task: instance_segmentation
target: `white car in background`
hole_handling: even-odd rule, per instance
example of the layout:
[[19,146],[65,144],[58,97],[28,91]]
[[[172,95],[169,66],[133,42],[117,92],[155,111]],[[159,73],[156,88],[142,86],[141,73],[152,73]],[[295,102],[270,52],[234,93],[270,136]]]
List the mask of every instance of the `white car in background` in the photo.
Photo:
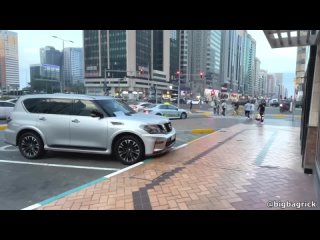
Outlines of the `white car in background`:
[[7,119],[10,114],[13,110],[15,106],[15,103],[4,101],[0,101],[0,119]]
[[177,108],[176,106],[169,104],[153,104],[153,105],[149,107],[144,109],[144,113],[146,114],[150,114],[162,116],[169,118],[175,118],[186,119],[188,115],[189,111],[188,111],[184,109]]
[[154,104],[147,102],[142,102],[138,104],[134,104],[128,105],[137,112],[142,112],[144,109],[145,108],[150,106]]
[[190,104],[191,100],[192,102],[192,104],[196,104],[194,105],[200,104],[200,99],[192,99],[192,100],[190,98],[188,101],[187,99],[187,104]]

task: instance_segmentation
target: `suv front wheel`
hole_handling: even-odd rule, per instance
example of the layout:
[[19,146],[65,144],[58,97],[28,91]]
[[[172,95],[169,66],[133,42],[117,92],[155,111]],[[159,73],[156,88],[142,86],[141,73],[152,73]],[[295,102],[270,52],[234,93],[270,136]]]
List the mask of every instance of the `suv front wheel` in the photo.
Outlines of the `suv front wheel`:
[[42,140],[37,134],[30,132],[28,132],[23,134],[19,137],[18,144],[20,152],[25,158],[30,159],[35,159],[39,158],[43,155],[44,151],[44,145]]
[[144,155],[144,147],[142,142],[137,137],[130,135],[125,135],[116,140],[116,141],[114,145],[114,149],[113,149],[115,157],[121,162],[126,165],[130,165],[138,162],[143,159]]

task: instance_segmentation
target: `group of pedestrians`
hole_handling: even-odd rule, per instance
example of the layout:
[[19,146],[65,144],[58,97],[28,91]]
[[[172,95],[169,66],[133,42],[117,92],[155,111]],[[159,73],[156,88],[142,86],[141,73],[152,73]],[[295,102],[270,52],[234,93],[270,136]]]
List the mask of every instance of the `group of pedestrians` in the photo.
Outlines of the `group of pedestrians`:
[[[259,112],[255,117],[255,119],[259,121],[262,125],[264,121],[264,115],[266,103],[263,99],[258,106],[257,111]],[[254,114],[255,110],[255,105],[252,101],[251,104],[249,101],[244,105],[245,115],[248,118],[246,119],[251,119]]]
[[216,115],[220,115],[221,112],[221,115],[225,116],[227,107],[226,101],[224,100],[220,100],[215,98],[211,101],[211,105],[213,108],[213,114]]

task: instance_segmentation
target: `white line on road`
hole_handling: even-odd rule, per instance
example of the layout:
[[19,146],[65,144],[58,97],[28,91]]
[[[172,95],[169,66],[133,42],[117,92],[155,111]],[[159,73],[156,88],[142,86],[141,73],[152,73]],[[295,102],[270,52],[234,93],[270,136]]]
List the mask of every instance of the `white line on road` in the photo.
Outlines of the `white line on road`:
[[183,147],[187,146],[189,144],[182,144],[182,145],[172,148],[172,150],[176,150]]
[[41,205],[37,203],[37,204],[32,205],[22,209],[20,210],[31,210],[41,207]]
[[27,162],[19,161],[1,160],[0,159],[0,164],[1,162],[4,163],[21,164],[34,165],[42,166],[57,167],[71,168],[84,169],[96,170],[113,171],[117,171],[121,169],[116,168],[109,168],[93,167],[85,166],[67,165],[57,164],[39,163]]
[[19,151],[18,148],[12,149],[7,149],[5,148],[12,147],[12,145],[8,145],[0,147],[0,151]]
[[138,166],[144,163],[145,162],[139,162],[137,163],[125,168],[113,173],[109,174],[103,177],[108,178],[109,178],[113,176],[117,175],[128,170]]

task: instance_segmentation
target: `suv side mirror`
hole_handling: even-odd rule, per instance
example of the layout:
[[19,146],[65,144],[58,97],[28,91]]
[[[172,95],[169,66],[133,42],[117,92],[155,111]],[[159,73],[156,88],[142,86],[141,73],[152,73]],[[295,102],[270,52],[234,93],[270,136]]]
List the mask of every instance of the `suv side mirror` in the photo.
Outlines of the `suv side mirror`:
[[89,115],[92,117],[99,117],[100,119],[104,117],[104,116],[100,111],[96,110],[92,110],[91,114]]

